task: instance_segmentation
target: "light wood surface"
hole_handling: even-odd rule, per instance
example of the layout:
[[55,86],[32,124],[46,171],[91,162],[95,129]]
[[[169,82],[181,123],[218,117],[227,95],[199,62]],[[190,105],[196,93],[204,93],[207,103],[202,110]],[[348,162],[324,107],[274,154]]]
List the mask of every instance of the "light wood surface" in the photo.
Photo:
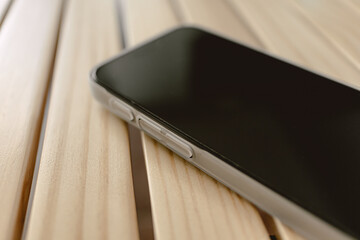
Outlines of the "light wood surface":
[[[172,11],[172,7],[171,3],[167,0],[138,0],[134,1],[128,0],[117,0],[121,7],[122,11],[122,25],[124,29],[125,39],[127,47],[135,45],[139,43],[143,40],[148,39],[161,32],[171,28],[178,25],[178,20]],[[151,9],[151,11],[147,10]]]
[[[340,49],[335,46],[329,37],[323,34],[299,9],[293,1],[281,0],[274,1],[252,0],[244,0],[240,1],[232,0],[227,0],[232,2],[232,4],[238,13],[242,15],[265,46],[265,50],[286,59],[319,72],[352,84],[359,85],[358,77],[359,72],[355,63],[349,60]],[[351,29],[347,28],[349,33],[351,33]]]
[[[299,11],[317,28],[319,32],[325,36],[349,61],[356,65],[357,69],[360,70],[360,10],[355,4],[348,0],[343,1],[331,0],[321,0],[315,1],[297,0],[293,2],[298,6]],[[357,80],[358,87],[360,83],[360,80]],[[360,0],[356,2],[360,4]]]
[[29,1],[25,0],[18,0],[13,3],[0,29],[0,239],[20,238],[27,205],[28,194],[30,189],[42,114],[47,87],[48,79],[53,60],[61,7],[61,0],[50,1],[40,0]]
[[221,34],[241,41],[252,46],[260,48],[263,45],[255,35],[246,21],[244,21],[242,16],[237,14],[228,2],[223,0],[183,0],[179,1],[172,1],[174,10],[180,17],[182,23],[195,24],[215,31]]
[[356,10],[360,15],[360,1],[358,0],[348,0],[349,1],[346,3],[352,4],[354,6],[354,10]]
[[[196,24],[353,85],[360,86],[360,22],[360,4],[358,0],[330,1],[284,0],[269,1],[263,0],[51,0],[0,0],[0,239],[19,239],[22,231],[42,121],[46,122],[44,144],[41,149],[41,160],[33,198],[28,211],[29,217],[25,239],[139,239],[132,179],[127,126],[95,102],[89,94],[88,75],[92,66],[120,51],[121,41],[115,2],[120,4],[121,10],[120,18],[123,29],[126,47],[133,46],[179,24]],[[244,199],[142,133],[142,140],[147,168],[154,228],[156,239],[268,239],[271,234],[282,240],[300,240],[304,239],[275,218],[268,216]],[[49,103],[47,118],[43,118],[45,102]],[[51,90],[47,86],[52,78]],[[50,98],[45,99],[49,90]],[[58,31],[61,26],[59,40]]]
[[69,0],[64,11],[51,93],[49,110],[42,154],[26,239],[138,239],[138,233],[130,161],[128,136],[126,124],[102,107],[91,97],[88,82],[89,71],[96,64],[120,51],[119,31],[117,26],[115,6],[113,0]]
[[210,177],[151,139],[144,135],[143,140],[149,180],[153,219],[154,219],[154,228],[157,239],[268,239],[269,237],[265,227],[257,210],[249,203],[220,183]]

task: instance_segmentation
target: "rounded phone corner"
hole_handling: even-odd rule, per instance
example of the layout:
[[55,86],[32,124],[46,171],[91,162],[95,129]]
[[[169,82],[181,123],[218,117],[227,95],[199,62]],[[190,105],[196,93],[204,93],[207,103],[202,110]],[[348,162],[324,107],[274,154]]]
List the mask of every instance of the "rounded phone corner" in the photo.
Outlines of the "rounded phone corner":
[[98,78],[97,77],[98,66],[97,66],[93,68],[92,68],[89,73],[89,81],[92,82],[97,82]]
[[204,31],[200,25],[192,23],[186,23],[179,25],[173,28],[172,31],[184,30],[189,29],[189,30]]
[[156,37],[159,37],[176,32],[181,31],[188,31],[201,32],[205,32],[209,33],[211,32],[202,26],[198,24],[190,23],[183,23],[185,24],[181,24],[170,29],[170,30],[163,33]]

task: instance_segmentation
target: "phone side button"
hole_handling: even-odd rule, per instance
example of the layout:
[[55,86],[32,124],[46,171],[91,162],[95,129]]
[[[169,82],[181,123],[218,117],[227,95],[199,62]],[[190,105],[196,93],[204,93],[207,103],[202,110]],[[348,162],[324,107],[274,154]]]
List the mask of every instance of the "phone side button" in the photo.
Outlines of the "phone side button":
[[120,117],[127,121],[133,121],[134,119],[134,117],[132,111],[123,103],[119,100],[115,98],[111,98],[113,99],[110,99],[110,106],[111,110],[112,110]]
[[165,142],[168,147],[181,156],[186,159],[190,159],[193,158],[193,151],[191,147],[180,139],[173,135],[174,134],[166,133],[165,138],[166,136],[166,142]]
[[153,123],[148,120],[142,118],[138,118],[140,119],[138,120],[140,128],[149,135],[159,141],[161,141],[163,140],[163,136],[161,133],[161,129],[157,124]]

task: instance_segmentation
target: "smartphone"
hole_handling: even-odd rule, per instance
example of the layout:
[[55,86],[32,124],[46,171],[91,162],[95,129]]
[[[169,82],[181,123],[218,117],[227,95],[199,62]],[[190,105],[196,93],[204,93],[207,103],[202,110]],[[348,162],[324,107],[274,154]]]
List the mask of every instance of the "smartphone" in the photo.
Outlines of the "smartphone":
[[360,93],[358,89],[330,79],[265,53],[197,27],[186,26],[173,29],[143,44],[128,50],[91,70],[90,79],[92,94],[105,107],[131,125],[135,126],[197,167],[224,184],[270,214],[274,215],[305,237],[312,239],[349,239],[360,238]]

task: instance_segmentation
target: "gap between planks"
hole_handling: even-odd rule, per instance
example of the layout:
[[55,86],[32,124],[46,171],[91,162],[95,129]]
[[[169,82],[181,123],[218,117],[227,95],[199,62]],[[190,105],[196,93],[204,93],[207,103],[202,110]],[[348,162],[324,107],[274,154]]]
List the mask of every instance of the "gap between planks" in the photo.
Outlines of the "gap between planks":
[[[95,0],[85,1],[69,0],[66,8],[59,41],[58,57],[56,62],[43,148],[39,171],[28,228],[25,239],[78,239],[85,238],[114,239],[119,238],[138,239],[138,232],[131,174],[130,157],[127,127],[122,121],[96,103],[90,94],[87,79],[91,68],[100,61],[118,53],[120,49],[113,1]],[[42,227],[45,221],[47,228]]]
[[28,198],[28,202],[26,210],[26,213],[24,221],[24,225],[23,229],[21,233],[21,239],[25,239],[26,234],[32,207],[33,200],[36,187],[37,180],[42,151],[44,140],[46,126],[49,108],[49,104],[51,95],[52,81],[54,73],[55,65],[57,54],[62,22],[64,14],[64,10],[66,5],[67,0],[63,0],[61,7],[61,12],[59,22],[57,29],[58,29],[54,51],[53,58],[49,74],[47,87],[46,88],[46,94],[43,103],[42,114],[41,112],[40,131],[39,136],[37,140],[38,143],[32,179],[30,193]]
[[[0,172],[0,190],[2,194],[0,201],[0,238],[16,239],[20,238],[27,206],[40,130],[42,114],[44,110],[44,103],[53,54],[59,16],[60,1],[56,1],[50,6],[40,1],[31,2],[20,0],[14,1],[2,2],[8,5],[2,5],[2,22],[0,32],[0,55],[7,57],[0,59],[1,75],[0,81],[1,117],[0,153],[1,159]],[[48,19],[44,22],[39,16]]]

